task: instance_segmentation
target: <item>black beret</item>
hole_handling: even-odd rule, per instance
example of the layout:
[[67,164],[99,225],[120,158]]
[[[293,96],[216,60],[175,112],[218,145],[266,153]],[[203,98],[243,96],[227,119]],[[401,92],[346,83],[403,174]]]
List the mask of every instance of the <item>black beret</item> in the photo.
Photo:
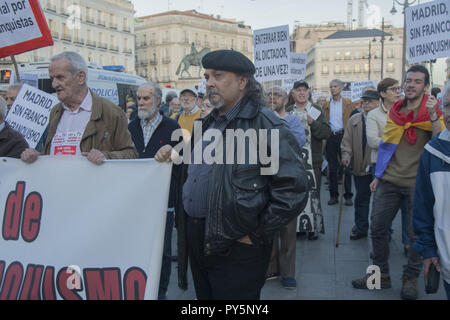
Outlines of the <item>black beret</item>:
[[243,54],[237,51],[231,50],[219,50],[208,53],[204,56],[202,60],[202,64],[205,69],[210,69],[226,71],[230,71],[239,74],[250,74],[252,75],[256,72],[254,64]]

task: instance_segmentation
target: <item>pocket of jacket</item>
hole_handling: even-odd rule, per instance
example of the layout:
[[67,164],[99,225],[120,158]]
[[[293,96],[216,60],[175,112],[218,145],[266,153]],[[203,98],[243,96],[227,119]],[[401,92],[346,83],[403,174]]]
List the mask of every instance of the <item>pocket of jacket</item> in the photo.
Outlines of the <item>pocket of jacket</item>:
[[252,231],[257,228],[259,221],[259,214],[265,209],[267,202],[267,196],[266,196],[268,181],[268,177],[260,175],[260,167],[257,165],[252,165],[239,168],[232,173],[232,182],[234,193],[235,216],[238,224],[248,232]]

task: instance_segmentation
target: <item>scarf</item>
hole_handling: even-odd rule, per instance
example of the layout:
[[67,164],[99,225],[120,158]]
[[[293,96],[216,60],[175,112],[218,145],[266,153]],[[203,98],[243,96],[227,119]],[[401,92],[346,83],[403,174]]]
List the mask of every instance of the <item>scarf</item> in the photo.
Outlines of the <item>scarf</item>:
[[[381,178],[383,175],[403,136],[404,135],[407,142],[414,146],[417,140],[416,129],[419,129],[432,132],[432,125],[426,105],[429,95],[424,95],[416,118],[414,119],[415,112],[413,110],[407,114],[400,113],[401,108],[405,102],[405,98],[394,104],[389,112],[386,125],[379,148],[375,174],[376,178]],[[445,126],[443,121],[442,112],[438,106],[436,111],[441,123],[441,127],[444,128]]]

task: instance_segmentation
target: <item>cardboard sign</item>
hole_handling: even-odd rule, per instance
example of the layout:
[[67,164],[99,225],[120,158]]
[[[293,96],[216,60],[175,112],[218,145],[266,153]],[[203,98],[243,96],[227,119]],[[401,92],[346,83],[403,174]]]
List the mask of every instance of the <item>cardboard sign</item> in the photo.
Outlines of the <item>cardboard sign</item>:
[[437,0],[420,5],[407,7],[405,11],[406,21],[406,30],[408,42],[408,50],[409,64],[417,63],[433,59],[441,58],[450,56],[450,21],[449,17],[450,3],[448,0]]
[[25,84],[24,84],[18,94],[5,120],[12,128],[22,134],[31,148],[35,148],[39,142],[49,122],[49,117],[51,109],[59,102],[57,98],[38,89]]
[[0,58],[18,54],[44,47],[53,45],[53,40],[44,15],[41,8],[38,0],[2,0],[0,3]]
[[376,80],[369,80],[371,81],[366,81],[352,82],[351,85],[351,98],[352,102],[354,102],[360,100],[361,98],[362,93],[363,89],[364,89],[369,86],[373,86],[375,89],[376,91],[377,85]]
[[290,54],[290,62],[289,66],[290,72],[290,79],[287,79],[283,80],[283,87],[288,93],[293,87],[293,85],[296,81],[305,79],[306,73],[306,66],[307,54],[293,53],[292,51]]
[[100,166],[96,166],[84,158],[42,156],[30,166],[17,159],[0,158],[1,183],[0,188],[0,204],[2,208],[0,222],[0,300],[124,300],[157,299],[160,275],[171,172],[171,164],[159,163],[152,159],[107,161]]
[[256,70],[255,79],[260,82],[289,79],[290,77],[289,65],[290,61],[290,48],[289,25],[257,30],[255,30],[253,35],[254,53],[254,62]]

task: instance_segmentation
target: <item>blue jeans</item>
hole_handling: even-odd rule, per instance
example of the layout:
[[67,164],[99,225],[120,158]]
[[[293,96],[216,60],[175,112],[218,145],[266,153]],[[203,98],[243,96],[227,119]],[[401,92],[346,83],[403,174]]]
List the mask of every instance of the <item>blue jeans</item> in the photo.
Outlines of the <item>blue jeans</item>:
[[450,299],[450,284],[444,281],[444,286],[446,292],[447,298],[449,301]]
[[172,240],[172,233],[174,222],[174,212],[167,212],[165,232],[162,262],[159,287],[158,298],[160,300],[166,298],[166,295],[170,278],[171,272],[171,262],[172,252],[171,248]]
[[355,225],[357,229],[357,233],[362,234],[367,234],[369,227],[369,212],[371,192],[370,189],[370,184],[373,179],[371,175],[367,175],[365,176],[354,176],[355,187],[356,191],[355,204]]

